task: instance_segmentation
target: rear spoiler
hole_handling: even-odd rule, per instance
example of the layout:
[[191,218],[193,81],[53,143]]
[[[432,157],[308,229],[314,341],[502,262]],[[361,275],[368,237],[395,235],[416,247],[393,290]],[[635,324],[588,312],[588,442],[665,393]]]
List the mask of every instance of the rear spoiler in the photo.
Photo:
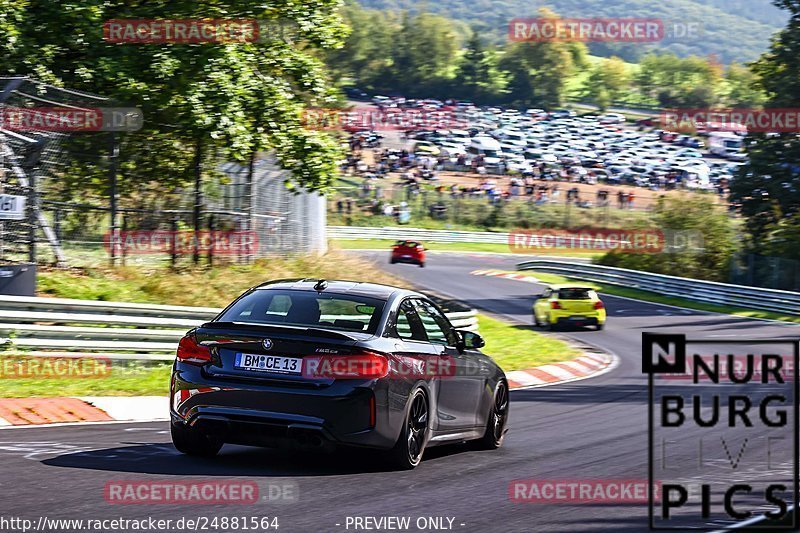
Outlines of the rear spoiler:
[[271,324],[260,324],[240,322],[212,322],[203,323],[200,328],[230,328],[256,330],[271,333],[283,333],[306,334],[310,336],[324,337],[333,339],[342,340],[357,341],[362,339],[340,331],[322,328]]

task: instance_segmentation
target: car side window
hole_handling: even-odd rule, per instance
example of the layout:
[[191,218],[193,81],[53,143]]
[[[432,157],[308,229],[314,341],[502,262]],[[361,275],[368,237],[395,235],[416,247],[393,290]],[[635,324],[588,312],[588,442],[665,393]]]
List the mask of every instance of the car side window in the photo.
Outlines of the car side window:
[[449,321],[440,310],[427,300],[417,299],[414,303],[424,327],[429,342],[436,344],[455,346],[457,342],[456,336]]
[[409,340],[426,342],[428,339],[426,335],[424,327],[415,307],[412,304],[410,300],[406,300],[401,303],[398,309],[395,329],[398,337],[402,339]]

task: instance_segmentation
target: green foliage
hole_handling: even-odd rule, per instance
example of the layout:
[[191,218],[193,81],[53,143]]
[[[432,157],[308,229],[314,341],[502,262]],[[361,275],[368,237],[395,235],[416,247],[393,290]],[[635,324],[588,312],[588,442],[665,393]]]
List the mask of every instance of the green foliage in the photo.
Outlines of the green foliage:
[[582,354],[579,350],[563,341],[537,332],[530,326],[511,325],[496,319],[483,315],[478,315],[478,322],[479,332],[486,342],[486,346],[481,350],[493,358],[505,371],[522,370],[550,363],[565,361]]
[[767,96],[760,89],[758,85],[758,79],[755,73],[749,68],[740,65],[736,63],[732,63],[728,68],[725,75],[724,86],[725,88],[724,103],[730,107],[745,108],[754,108],[762,106]]
[[403,13],[400,19],[392,12],[361,9],[351,5],[345,9],[345,17],[355,28],[342,49],[327,53],[326,57],[334,72],[340,73],[347,83],[354,83],[372,91],[388,93],[396,92],[410,97],[458,98],[484,104],[510,104],[522,106],[556,107],[561,105],[567,81],[577,66],[584,68],[588,63],[586,47],[579,43],[516,43],[501,47],[487,46],[478,30],[466,31],[458,22],[426,12],[415,14]]
[[[522,199],[500,202],[494,207],[484,198],[451,198],[447,195],[437,196],[434,200],[430,192],[427,202],[418,196],[408,201],[411,212],[410,226],[431,229],[449,229],[456,228],[468,231],[506,231],[514,229],[602,227],[631,227],[644,228],[655,227],[648,211],[619,209],[611,207],[607,209],[583,209],[567,208],[564,203],[539,205]],[[340,214],[332,211],[328,213],[328,224],[334,226],[346,225],[375,227],[392,226],[398,224],[393,217],[369,213],[362,208],[367,204],[363,202],[352,214]],[[447,207],[445,219],[430,218],[428,207],[434,201]],[[399,197],[392,201],[398,202]]]
[[[171,369],[171,363],[146,364],[139,362],[115,362],[107,375],[84,378],[73,378],[67,379],[63,377],[47,378],[38,377],[16,378],[4,378],[0,397],[7,398],[85,396],[164,396],[168,394]],[[30,359],[22,355],[13,355],[1,354],[0,365],[16,365]]]
[[707,197],[686,195],[679,197],[661,198],[654,212],[654,225],[667,235],[671,232],[699,232],[702,236],[702,250],[696,251],[665,252],[656,254],[609,252],[598,260],[598,264],[692,278],[719,281],[727,281],[730,264],[737,247],[735,232],[731,220],[723,210]]
[[[422,11],[402,12],[382,11],[350,5],[343,12],[354,29],[343,47],[326,53],[327,61],[345,84],[354,84],[373,92],[401,94],[412,97],[458,98],[486,105],[554,108],[562,105],[566,96],[580,96],[605,109],[618,101],[667,107],[754,106],[765,100],[754,75],[748,68],[735,64],[726,70],[714,57],[689,56],[683,58],[673,53],[651,53],[641,56],[641,64],[628,63],[611,48],[605,50],[611,57],[606,59],[588,56],[589,48],[583,43],[557,42],[508,42],[494,46],[485,36],[477,22],[461,48],[461,29],[458,22]],[[559,17],[551,10],[543,7],[537,15],[544,18]]]
[[[655,2],[649,0],[551,0],[546,3],[549,8],[563,16],[573,18],[600,18],[621,17],[656,18],[664,21],[668,35],[663,41],[656,43],[591,43],[588,48],[592,54],[605,57],[616,56],[634,62],[644,55],[655,52],[670,52],[683,57],[716,55],[724,64],[733,61],[745,62],[755,60],[765,49],[771,35],[785,24],[787,17],[768,0],[672,0],[668,2]],[[508,43],[508,24],[511,19],[537,17],[536,9],[545,3],[522,0],[476,0],[465,2],[458,0],[441,0],[437,2],[427,2],[403,0],[359,0],[364,7],[375,9],[420,11],[427,10],[463,22],[480,31],[494,44]],[[698,31],[691,35],[683,35],[680,30],[686,28],[687,23],[699,23]]]
[[[339,46],[347,32],[338,12],[339,0],[288,1],[271,8],[252,0],[157,0],[136,5],[92,0],[67,0],[55,3],[45,0],[14,2],[0,10],[0,26],[5,72],[17,75],[27,75],[61,86],[103,95],[116,105],[138,106],[144,111],[145,124],[141,131],[123,136],[119,166],[122,192],[154,188],[168,194],[171,188],[189,182],[195,171],[194,150],[198,151],[201,168],[215,168],[215,163],[225,159],[246,160],[254,151],[274,149],[284,167],[293,171],[296,181],[312,189],[325,189],[334,178],[338,147],[322,133],[305,131],[299,119],[304,105],[321,105],[334,95],[316,50]],[[103,23],[109,19],[146,19],[243,18],[278,21],[288,30],[280,37],[267,32],[263,39],[250,43],[156,44],[113,44],[103,40]],[[61,185],[72,196],[105,195],[102,162],[86,163],[74,154],[97,145],[98,139],[76,139],[71,168]]]
[[315,255],[256,260],[253,264],[220,266],[207,269],[187,269],[176,272],[165,266],[149,268],[136,267],[94,268],[67,271],[58,269],[40,271],[37,277],[39,295],[91,300],[124,301],[147,303],[170,303],[174,305],[224,307],[248,288],[271,279],[306,277],[317,277],[327,279],[347,279],[405,286],[403,282],[385,273],[370,263],[353,257],[331,252],[323,256]]
[[603,60],[599,63],[595,65],[585,83],[585,95],[595,103],[601,110],[605,110],[613,100],[618,100],[628,90],[630,79],[627,67],[624,61],[617,57]]
[[458,64],[453,91],[453,95],[461,99],[491,103],[500,102],[505,96],[508,83],[508,74],[499,68],[499,53],[495,50],[487,49],[479,33],[475,30],[468,41],[463,57]]
[[[800,208],[800,141],[797,132],[775,134],[755,133],[746,147],[750,161],[743,167],[731,186],[732,198],[741,205],[741,212],[745,216],[748,233],[746,243],[748,252],[764,255],[776,255],[796,258],[800,243],[797,227]],[[767,96],[766,108],[797,108],[800,104],[800,56],[796,51],[800,41],[800,3],[796,0],[780,0],[775,3],[789,11],[792,17],[785,30],[776,36],[769,50],[753,66],[759,84]]]
[[709,107],[717,101],[716,90],[722,79],[722,70],[717,64],[704,58],[696,57],[681,58],[672,54],[650,54],[641,59],[639,70],[635,79],[637,88],[645,97],[656,98],[661,106],[671,108],[700,108]]

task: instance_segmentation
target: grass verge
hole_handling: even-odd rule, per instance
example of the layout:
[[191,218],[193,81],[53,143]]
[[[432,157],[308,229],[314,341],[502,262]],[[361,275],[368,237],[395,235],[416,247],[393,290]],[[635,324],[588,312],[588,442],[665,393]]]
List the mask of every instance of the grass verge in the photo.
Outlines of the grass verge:
[[[404,282],[386,274],[370,263],[333,250],[324,256],[275,259],[258,261],[251,265],[233,265],[210,268],[186,269],[176,272],[164,267],[145,268],[139,267],[95,268],[65,270],[46,270],[39,273],[39,295],[82,299],[201,306],[222,307],[249,287],[270,279],[298,277],[313,277],[361,280],[405,286]],[[91,378],[43,377],[12,377],[8,372],[0,373],[0,397],[117,396],[166,395],[169,381],[170,364],[119,363],[113,365],[108,375]],[[505,371],[516,370],[564,360],[580,355],[579,351],[562,341],[533,331],[530,327],[513,325],[482,315],[479,319],[479,328],[487,343],[486,353],[491,355]],[[25,355],[1,354],[0,370],[26,359]],[[387,249],[391,241],[363,241]],[[359,241],[345,241],[351,243],[364,244]]]
[[274,279],[303,277],[363,281],[401,286],[408,286],[405,282],[385,273],[369,262],[336,251],[320,256],[300,256],[289,258],[275,258],[258,260],[249,265],[228,265],[209,268],[195,268],[173,271],[166,267],[146,267],[90,268],[67,270],[42,270],[37,274],[39,295],[104,301],[117,301],[192,306],[224,307],[240,294],[252,286]]
[[31,358],[23,356],[4,355],[0,357],[0,369],[6,369],[5,375],[0,375],[0,398],[89,396],[168,396],[171,364],[167,363],[152,365],[144,365],[140,363],[113,365],[108,374],[95,377],[74,377],[65,375],[61,377],[13,377],[13,369],[20,365],[24,366]]
[[[497,253],[512,253],[507,244],[480,243],[432,243],[426,242],[425,245],[428,250],[433,251],[451,251],[474,252]],[[396,241],[389,239],[377,239],[379,240],[365,239],[343,240],[336,239],[330,241],[332,247],[339,249],[369,249],[386,250],[388,252],[391,247]],[[551,253],[541,252],[535,254],[540,256],[547,255],[566,257],[576,257],[591,258],[602,255],[597,253],[589,252],[571,251],[560,249]]]
[[[647,291],[593,282],[586,282],[586,285],[594,287],[598,291],[606,294],[668,305],[672,305],[697,310],[721,313],[750,318],[761,318],[796,323],[800,323],[800,316],[792,315],[785,315],[771,312],[751,310],[722,305],[701,303],[676,297],[667,296]],[[533,276],[545,283],[550,284],[577,282],[583,283],[583,281],[554,274],[532,271],[520,271],[521,274]]]
[[486,342],[486,347],[481,350],[492,357],[506,372],[514,370],[522,370],[550,363],[566,361],[582,354],[579,350],[556,338],[536,332],[531,326],[514,325],[483,315],[479,315],[479,332]]

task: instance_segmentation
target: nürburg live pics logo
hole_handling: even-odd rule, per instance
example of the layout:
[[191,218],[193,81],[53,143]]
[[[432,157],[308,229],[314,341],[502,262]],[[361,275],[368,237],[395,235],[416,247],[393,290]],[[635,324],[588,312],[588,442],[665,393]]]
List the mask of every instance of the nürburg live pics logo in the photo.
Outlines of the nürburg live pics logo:
[[746,340],[687,340],[684,335],[643,333],[642,368],[648,379],[649,527],[654,530],[714,531],[732,527],[756,528],[760,530],[796,530],[798,518],[794,508],[798,502],[798,412],[796,400],[800,391],[797,374],[799,341],[758,339]]

